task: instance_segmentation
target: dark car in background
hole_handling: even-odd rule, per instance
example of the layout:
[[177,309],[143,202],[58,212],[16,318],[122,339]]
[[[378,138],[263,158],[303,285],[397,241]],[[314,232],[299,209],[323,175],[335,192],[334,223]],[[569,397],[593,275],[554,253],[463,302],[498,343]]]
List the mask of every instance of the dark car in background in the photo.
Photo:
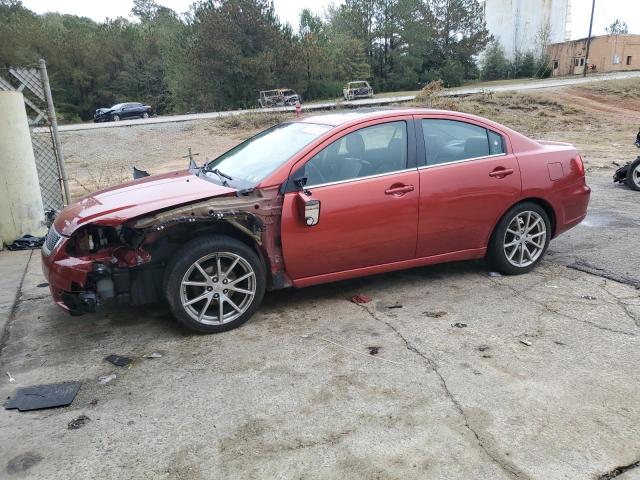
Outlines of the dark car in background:
[[119,121],[123,119],[140,118],[148,118],[152,115],[153,111],[151,106],[140,103],[130,102],[132,103],[123,103],[117,104],[109,108],[101,108],[97,109],[94,115],[94,122]]

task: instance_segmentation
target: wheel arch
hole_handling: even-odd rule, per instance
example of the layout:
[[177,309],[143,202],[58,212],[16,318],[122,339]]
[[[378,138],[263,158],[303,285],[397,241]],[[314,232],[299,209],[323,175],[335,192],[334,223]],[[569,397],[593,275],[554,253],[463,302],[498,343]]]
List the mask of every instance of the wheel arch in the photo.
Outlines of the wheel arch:
[[536,204],[542,208],[549,218],[551,226],[551,238],[555,238],[556,234],[557,218],[555,210],[551,204],[543,198],[533,196],[520,199],[511,205],[506,209],[504,211],[496,221],[487,240],[487,245],[489,245],[493,239],[498,226],[503,218],[510,210],[518,205],[529,202]]

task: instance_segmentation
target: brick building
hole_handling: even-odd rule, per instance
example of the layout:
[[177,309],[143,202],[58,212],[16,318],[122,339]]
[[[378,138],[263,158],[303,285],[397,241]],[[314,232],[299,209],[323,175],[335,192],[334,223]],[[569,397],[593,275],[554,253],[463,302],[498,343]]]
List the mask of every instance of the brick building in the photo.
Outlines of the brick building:
[[618,35],[607,35],[592,37],[589,55],[589,59],[585,59],[587,38],[552,44],[547,49],[552,62],[554,76],[563,75],[582,74],[586,65],[591,72],[606,72],[628,70],[640,70],[640,35],[622,34]]

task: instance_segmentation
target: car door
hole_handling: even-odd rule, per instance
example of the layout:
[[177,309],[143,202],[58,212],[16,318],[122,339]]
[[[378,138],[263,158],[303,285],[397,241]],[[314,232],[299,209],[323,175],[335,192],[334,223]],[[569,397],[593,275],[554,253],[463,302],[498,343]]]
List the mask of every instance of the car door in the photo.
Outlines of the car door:
[[417,257],[425,257],[467,251],[469,258],[481,254],[496,223],[508,208],[518,201],[521,191],[520,171],[516,156],[511,153],[508,138],[505,134],[470,120],[431,117],[417,119],[418,159],[420,182],[420,207],[418,232]]
[[[396,117],[391,121],[370,123],[363,127],[354,127],[339,138],[312,151],[308,157],[294,167],[291,179],[303,177],[307,179],[307,194],[296,191],[285,192],[282,219],[282,242],[286,269],[293,280],[406,260],[414,258],[417,232],[419,185],[419,177],[415,162],[415,132],[411,117]],[[300,205],[300,198],[320,201],[319,223],[307,227]]]

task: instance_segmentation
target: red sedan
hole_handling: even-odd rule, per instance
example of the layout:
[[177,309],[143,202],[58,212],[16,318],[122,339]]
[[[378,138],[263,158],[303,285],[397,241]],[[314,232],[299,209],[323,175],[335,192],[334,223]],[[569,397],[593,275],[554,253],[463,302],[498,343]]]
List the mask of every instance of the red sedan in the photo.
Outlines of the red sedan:
[[493,268],[507,275],[529,272],[541,259],[551,239],[577,224],[585,217],[590,194],[581,157],[572,145],[535,141],[506,127],[480,117],[454,112],[415,109],[344,113],[316,116],[271,127],[200,167],[141,179],[92,194],[62,210],[48,234],[43,249],[43,269],[56,303],[72,313],[91,312],[108,301],[135,305],[167,300],[178,322],[197,332],[221,332],[241,325],[257,310],[266,290],[313,285],[371,274],[450,261],[486,258]]

